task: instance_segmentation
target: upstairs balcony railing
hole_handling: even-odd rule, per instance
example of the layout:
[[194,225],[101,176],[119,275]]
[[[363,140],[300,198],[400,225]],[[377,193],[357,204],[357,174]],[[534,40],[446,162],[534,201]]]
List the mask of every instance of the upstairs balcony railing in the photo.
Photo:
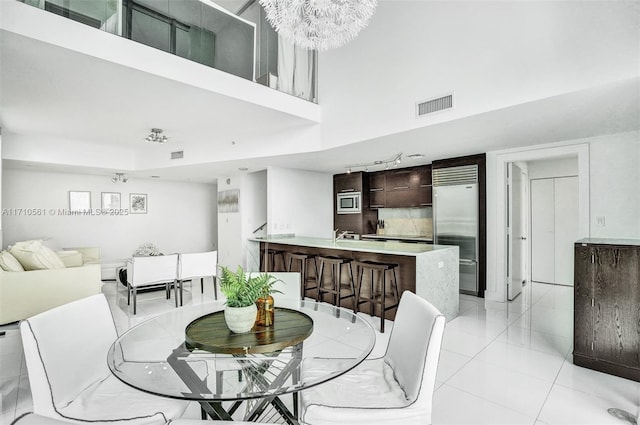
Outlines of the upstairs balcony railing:
[[210,0],[17,0],[24,3],[96,28],[155,48],[299,97],[316,103],[317,72],[317,55],[315,51],[307,51],[282,40],[266,20],[264,11],[257,0],[224,0],[225,5],[234,4],[230,11]]

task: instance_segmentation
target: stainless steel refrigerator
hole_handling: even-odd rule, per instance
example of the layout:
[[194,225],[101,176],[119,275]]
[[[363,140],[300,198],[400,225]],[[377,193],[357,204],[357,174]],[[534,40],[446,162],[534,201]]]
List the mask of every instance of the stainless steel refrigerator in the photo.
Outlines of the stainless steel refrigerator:
[[442,245],[458,245],[460,260],[459,267],[460,274],[459,278],[460,292],[477,296],[479,292],[478,279],[479,225],[479,212],[478,165],[473,165],[437,169],[433,169],[433,199],[434,243]]

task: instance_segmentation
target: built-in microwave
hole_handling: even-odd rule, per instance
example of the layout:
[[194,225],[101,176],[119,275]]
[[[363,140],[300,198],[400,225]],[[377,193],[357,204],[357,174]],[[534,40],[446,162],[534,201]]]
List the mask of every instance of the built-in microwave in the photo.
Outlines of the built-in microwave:
[[361,192],[344,192],[337,194],[337,214],[354,214],[361,213]]

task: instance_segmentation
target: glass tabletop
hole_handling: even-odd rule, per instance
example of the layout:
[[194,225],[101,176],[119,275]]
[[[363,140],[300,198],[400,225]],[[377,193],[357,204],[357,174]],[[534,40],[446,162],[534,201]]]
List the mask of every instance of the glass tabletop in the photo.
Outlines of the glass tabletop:
[[[375,342],[375,332],[369,323],[351,311],[328,304],[302,300],[278,300],[276,307],[297,311],[309,317],[313,323],[311,334],[298,344],[275,351],[257,354],[234,354],[214,353],[185,344],[185,328],[196,319],[224,309],[224,304],[218,303],[179,308],[148,320],[132,328],[118,338],[110,348],[107,360],[112,373],[123,382],[142,391],[173,398],[201,401],[222,401],[251,399],[295,392],[330,380],[346,372],[362,362],[371,351]],[[326,359],[329,366],[324,374],[301,379],[300,371],[306,358],[319,357]]]

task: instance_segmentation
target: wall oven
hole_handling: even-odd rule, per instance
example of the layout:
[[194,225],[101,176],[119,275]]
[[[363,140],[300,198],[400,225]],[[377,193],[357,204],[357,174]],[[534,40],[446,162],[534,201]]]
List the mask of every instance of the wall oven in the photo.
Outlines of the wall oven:
[[346,192],[344,193],[338,193],[336,202],[337,214],[356,214],[361,213],[361,192]]

